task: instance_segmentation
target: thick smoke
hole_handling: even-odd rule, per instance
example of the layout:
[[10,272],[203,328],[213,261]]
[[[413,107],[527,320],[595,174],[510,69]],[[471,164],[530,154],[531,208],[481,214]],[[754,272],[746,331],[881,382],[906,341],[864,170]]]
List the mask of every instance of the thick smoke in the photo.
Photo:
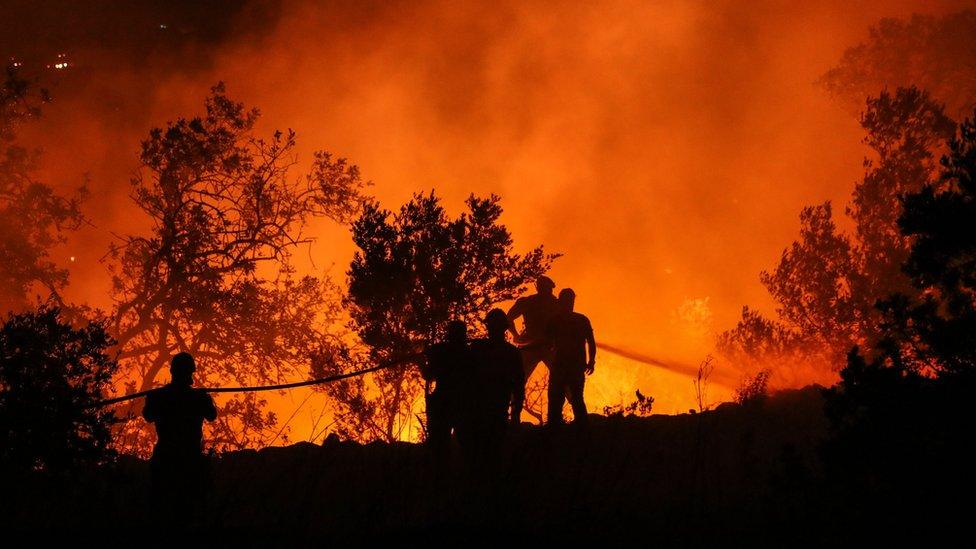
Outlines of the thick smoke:
[[[598,335],[634,356],[655,356],[660,362],[695,366],[711,349],[712,334],[733,325],[743,304],[772,307],[757,277],[796,235],[800,207],[830,199],[842,204],[862,170],[861,133],[855,119],[814,85],[816,80],[881,17],[954,11],[973,2],[880,1],[859,3],[829,0],[820,2],[618,2],[614,3],[434,2],[288,2],[240,7],[217,43],[202,42],[170,52],[154,49],[144,65],[127,61],[118,70],[105,70],[51,106],[39,134],[48,153],[50,177],[63,181],[89,171],[95,207],[88,208],[94,227],[70,243],[64,254],[79,257],[72,269],[74,298],[105,306],[108,283],[100,257],[114,232],[133,230],[126,194],[139,143],[150,126],[199,109],[210,85],[224,80],[231,94],[262,109],[264,129],[296,128],[303,154],[322,147],[359,163],[381,203],[394,208],[416,191],[434,189],[455,209],[468,194],[500,193],[517,244],[526,248],[540,242],[563,254],[552,274],[559,287],[574,287],[579,309],[591,316]],[[660,412],[688,409],[694,395],[690,379],[605,353],[593,389],[603,395],[638,387],[656,396]],[[312,227],[319,238],[302,268],[320,270],[334,264],[333,274],[341,276],[353,249],[344,230],[322,223]],[[111,51],[100,51],[93,63],[113,63]]]

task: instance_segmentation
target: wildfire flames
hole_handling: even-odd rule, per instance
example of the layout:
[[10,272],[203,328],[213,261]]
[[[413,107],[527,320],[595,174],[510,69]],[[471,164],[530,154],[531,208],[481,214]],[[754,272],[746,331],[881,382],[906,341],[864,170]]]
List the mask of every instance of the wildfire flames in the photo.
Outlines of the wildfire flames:
[[[586,390],[592,412],[633,399],[635,389],[655,397],[654,412],[676,413],[697,407],[693,378],[698,364],[713,350],[714,335],[734,324],[744,303],[773,310],[756,273],[771,266],[796,233],[800,207],[828,199],[842,205],[863,169],[858,121],[813,83],[881,17],[944,12],[952,8],[918,1],[853,3],[832,0],[802,5],[773,2],[649,2],[527,4],[516,2],[385,4],[285,2],[280,15],[259,32],[237,34],[204,51],[158,51],[137,66],[114,64],[112,52],[92,50],[83,64],[104,67],[97,77],[54,88],[41,122],[25,129],[24,140],[44,148],[43,179],[72,189],[86,173],[91,194],[85,211],[91,221],[58,251],[72,273],[67,299],[107,308],[110,281],[101,262],[113,234],[141,231],[147,221],[133,217],[126,184],[136,165],[139,142],[151,127],[196,111],[214,82],[225,81],[231,96],[262,109],[260,133],[293,127],[298,133],[301,158],[307,162],[313,149],[326,149],[351,159],[374,184],[369,190],[386,207],[397,207],[417,191],[435,189],[456,212],[468,194],[499,193],[516,245],[525,249],[540,243],[560,254],[551,274],[558,288],[572,287],[578,295],[577,309],[591,317],[598,342],[606,342]],[[299,271],[329,275],[341,282],[354,249],[346,228],[323,221],[308,227],[315,244],[297,257]],[[279,418],[289,421],[292,439],[307,439],[327,424],[328,399],[301,391],[270,398]],[[727,400],[743,373],[718,360],[709,399]],[[834,378],[828,365],[789,382],[796,385]],[[72,52],[53,67],[71,70],[83,57]]]

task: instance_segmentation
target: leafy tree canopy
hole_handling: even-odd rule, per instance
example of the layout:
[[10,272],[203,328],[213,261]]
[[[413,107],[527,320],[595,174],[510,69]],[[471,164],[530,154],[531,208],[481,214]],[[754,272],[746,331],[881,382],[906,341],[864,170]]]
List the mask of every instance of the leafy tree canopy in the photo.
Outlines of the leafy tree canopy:
[[66,322],[58,308],[43,307],[37,310],[9,316],[0,328],[0,470],[15,474],[34,472],[60,473],[105,462],[113,457],[109,447],[113,417],[111,411],[93,407],[111,387],[111,380],[118,366],[107,351],[114,343],[101,323],[91,322],[77,329]]
[[[737,327],[720,335],[717,343],[723,355],[746,369],[754,370],[771,366],[796,365],[827,371],[840,369],[850,348],[856,345],[871,347],[881,338],[882,312],[875,306],[894,292],[914,292],[902,266],[908,257],[911,239],[900,231],[898,221],[902,211],[901,196],[939,184],[935,159],[955,130],[955,125],[925,93],[915,88],[899,89],[868,100],[860,122],[867,134],[864,141],[874,152],[873,158],[865,158],[865,175],[855,186],[846,214],[855,226],[851,233],[838,229],[830,203],[804,208],[800,215],[800,238],[787,247],[775,269],[761,273],[761,280],[778,305],[775,318],[767,319],[747,307]],[[773,374],[788,375],[784,368],[776,367]]]
[[[216,85],[205,103],[205,115],[178,119],[163,128],[153,128],[142,145],[142,169],[132,183],[134,204],[152,223],[147,234],[127,235],[112,250],[113,294],[115,305],[110,325],[122,348],[121,361],[131,391],[152,388],[172,355],[186,350],[198,359],[197,382],[201,385],[274,383],[306,371],[309,358],[322,341],[336,312],[338,294],[328,280],[296,274],[290,260],[296,248],[312,241],[302,231],[311,217],[324,216],[339,222],[348,220],[359,210],[365,185],[357,167],[324,151],[316,152],[309,172],[295,176],[295,131],[275,132],[268,138],[256,136],[254,129],[259,113],[228,97],[222,84]],[[208,438],[219,448],[239,448],[262,443],[277,421],[273,413],[263,411],[266,403],[252,393],[225,400]],[[127,447],[147,451],[149,433],[139,420],[123,438]]]
[[914,86],[928,91],[936,101],[945,104],[948,114],[957,119],[967,116],[976,105],[976,12],[966,10],[940,16],[914,15],[908,20],[886,18],[870,29],[868,40],[845,51],[839,63],[822,76],[820,82],[828,92],[850,108],[853,112],[857,112],[866,97],[873,97],[885,90]]
[[17,144],[18,127],[37,119],[41,113],[40,105],[49,100],[45,91],[35,91],[30,82],[20,77],[11,69],[0,84],[0,258],[0,311],[23,310],[28,308],[32,300],[30,295],[35,286],[41,286],[55,301],[60,303],[60,291],[67,285],[68,271],[50,259],[50,249],[63,242],[67,232],[78,228],[83,220],[79,205],[87,192],[82,187],[75,196],[66,197],[59,194],[50,186],[36,180],[34,174],[40,160],[40,154]]
[[[345,301],[351,317],[351,327],[366,346],[371,361],[382,361],[420,351],[424,345],[440,338],[449,320],[465,320],[473,331],[480,331],[482,317],[496,304],[517,298],[533,280],[545,273],[557,255],[547,254],[540,245],[524,254],[515,253],[512,236],[500,220],[502,209],[499,196],[467,198],[467,210],[454,218],[448,214],[434,192],[416,195],[395,213],[369,202],[352,226],[354,243],[359,248],[350,266],[348,293]],[[423,387],[417,368],[405,367],[381,371],[367,379],[327,387],[342,407],[340,414],[344,436],[390,439],[402,438],[404,427],[410,423]]]

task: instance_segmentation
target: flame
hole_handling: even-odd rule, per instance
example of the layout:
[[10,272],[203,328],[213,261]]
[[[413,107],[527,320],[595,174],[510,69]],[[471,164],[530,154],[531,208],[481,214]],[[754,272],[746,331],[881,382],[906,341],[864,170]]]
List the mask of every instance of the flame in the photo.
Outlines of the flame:
[[[617,403],[639,389],[655,397],[658,412],[679,412],[694,407],[693,370],[712,349],[711,334],[733,325],[744,303],[771,312],[774,306],[757,279],[796,235],[800,207],[828,199],[842,205],[862,170],[862,136],[856,121],[812,84],[881,17],[944,12],[951,8],[920,1],[749,3],[640,2],[627,0],[611,4],[427,1],[406,6],[288,1],[259,33],[231,33],[210,50],[164,51],[125,65],[110,51],[87,52],[85,66],[102,72],[75,88],[55,88],[42,122],[29,131],[46,152],[43,179],[73,186],[88,172],[92,191],[87,211],[93,222],[68,241],[75,256],[103,256],[112,235],[144,231],[147,221],[132,218],[127,185],[141,140],[150,127],[199,110],[210,85],[225,80],[232,96],[262,109],[262,130],[295,127],[305,160],[312,149],[327,148],[359,164],[382,204],[395,208],[416,191],[434,188],[455,211],[469,193],[502,195],[506,221],[521,248],[539,243],[564,254],[550,274],[559,286],[577,290],[577,309],[591,317],[601,347],[599,367],[588,383],[591,410]],[[297,268],[320,274],[324,265],[340,276],[354,249],[345,228],[317,221],[307,231],[318,239]],[[107,308],[110,279],[100,262],[72,262],[68,298]],[[315,396],[291,424],[294,438],[311,437],[312,420],[328,403]],[[715,373],[716,399],[728,394],[740,373],[721,363]],[[289,396],[272,400],[280,417],[288,417],[295,405]],[[832,377],[826,370],[798,375],[791,385]]]

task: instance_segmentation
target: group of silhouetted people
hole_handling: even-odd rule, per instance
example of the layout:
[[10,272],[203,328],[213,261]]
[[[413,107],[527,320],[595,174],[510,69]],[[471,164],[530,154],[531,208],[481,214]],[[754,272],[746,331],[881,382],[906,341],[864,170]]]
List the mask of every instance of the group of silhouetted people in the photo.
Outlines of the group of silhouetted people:
[[[558,299],[554,294],[555,284],[547,277],[540,277],[536,283],[537,293],[517,300],[507,314],[500,309],[491,310],[484,320],[487,338],[468,342],[466,323],[454,320],[448,324],[444,340],[429,346],[422,374],[428,384],[427,403],[427,439],[435,454],[443,458],[447,454],[453,432],[465,456],[471,460],[487,459],[497,451],[505,435],[507,425],[519,425],[524,402],[526,381],[541,361],[549,370],[547,424],[561,425],[563,403],[569,399],[576,424],[585,425],[587,414],[583,395],[585,375],[593,373],[596,350],[592,327],[587,317],[574,311],[575,293],[569,288],[560,291]],[[515,345],[507,341],[507,332],[512,332]],[[524,322],[521,331],[515,322],[520,319]]]
[[439,457],[446,457],[453,431],[467,458],[482,456],[498,447],[509,423],[518,423],[523,405],[525,381],[519,349],[506,341],[508,319],[503,310],[493,309],[485,318],[486,338],[468,343],[466,324],[460,321],[449,322],[445,340],[428,347],[426,363],[422,366],[421,373],[432,389],[427,394],[427,440]]
[[[509,328],[521,350],[526,380],[541,361],[549,370],[547,422],[551,425],[563,423],[562,410],[564,402],[568,399],[572,408],[575,422],[585,424],[587,413],[583,394],[585,376],[594,373],[596,346],[591,323],[587,317],[575,311],[575,292],[568,288],[562,290],[557,298],[553,294],[555,285],[550,278],[543,276],[536,281],[537,293],[517,300],[508,313],[510,323]],[[523,328],[520,332],[515,323],[521,317],[523,321]]]
[[[540,361],[549,369],[548,408],[547,424],[562,424],[562,408],[566,398],[571,403],[575,423],[585,424],[587,412],[583,396],[585,376],[593,372],[595,357],[595,342],[590,322],[584,315],[574,312],[575,294],[571,289],[563,289],[557,298],[553,293],[555,286],[551,279],[541,276],[536,283],[537,293],[517,300],[507,314],[501,309],[492,309],[484,319],[487,338],[468,341],[468,326],[462,321],[449,322],[443,341],[428,346],[421,372],[427,383],[427,440],[437,456],[447,458],[453,433],[468,463],[476,467],[489,468],[497,461],[497,455],[509,427],[519,425],[524,403],[526,381]],[[171,383],[146,395],[143,417],[155,426],[158,438],[151,460],[154,498],[175,519],[185,519],[202,500],[208,481],[208,464],[203,452],[202,423],[216,419],[217,411],[212,398],[204,389],[193,388],[194,359],[189,353],[178,353],[171,360]],[[515,345],[507,341],[507,332],[513,333]],[[521,331],[515,323],[520,319],[524,322]]]

